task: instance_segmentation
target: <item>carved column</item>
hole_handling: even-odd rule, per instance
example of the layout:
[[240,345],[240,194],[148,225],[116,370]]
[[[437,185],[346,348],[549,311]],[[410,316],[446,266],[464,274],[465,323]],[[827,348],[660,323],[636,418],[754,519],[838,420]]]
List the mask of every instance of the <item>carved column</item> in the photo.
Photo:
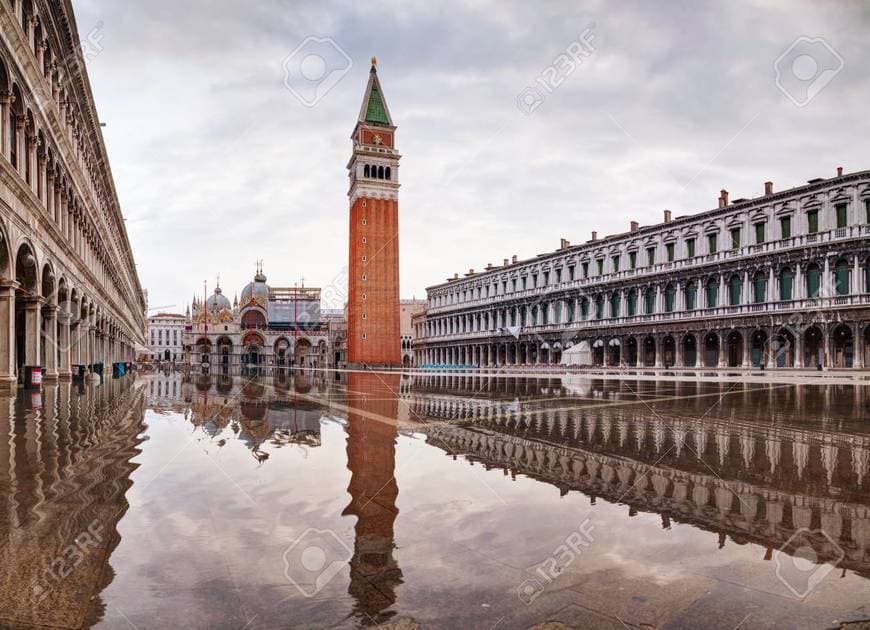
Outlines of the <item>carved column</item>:
[[47,305],[42,307],[42,313],[44,321],[45,335],[45,347],[44,351],[45,359],[45,378],[51,380],[56,380],[58,377],[58,340],[57,336],[58,326],[58,319],[57,317],[58,307],[53,305]]
[[[747,329],[742,332],[742,368],[748,368],[752,365],[751,350],[752,343],[751,339],[754,331]],[[760,358],[760,362],[764,362],[763,352]]]
[[0,130],[0,150],[2,150],[2,155],[8,158],[10,155],[10,125],[11,105],[13,98],[12,92],[4,92],[0,94],[0,126],[3,126]]
[[16,341],[15,336],[15,293],[18,283],[8,281],[0,284],[0,386],[14,387],[17,380],[15,350]]
[[797,328],[795,330],[795,359],[794,364],[795,368],[804,368],[804,330]]
[[69,378],[71,374],[70,363],[70,313],[61,310],[58,315],[58,345],[60,353],[59,360],[58,373],[60,378]]
[[15,121],[16,129],[16,162],[17,160],[16,169],[23,178],[25,174],[27,154],[27,145],[25,133],[25,118],[22,116],[17,116]]
[[27,366],[39,366],[41,354],[41,309],[42,307],[41,298],[30,298],[25,302],[24,309],[24,347],[25,351],[24,364]]

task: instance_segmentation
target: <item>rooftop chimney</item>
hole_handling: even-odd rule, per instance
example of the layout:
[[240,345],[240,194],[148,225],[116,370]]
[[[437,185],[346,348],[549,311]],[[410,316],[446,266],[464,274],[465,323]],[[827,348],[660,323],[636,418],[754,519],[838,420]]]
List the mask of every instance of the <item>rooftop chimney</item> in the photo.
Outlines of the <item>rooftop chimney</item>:
[[837,167],[837,175],[838,177],[842,177],[843,173],[843,168],[844,167],[841,166]]
[[764,183],[765,196],[768,196],[773,194],[773,182],[769,181],[768,181]]
[[513,255],[511,260],[512,264],[515,264],[517,261],[517,255]]
[[592,241],[596,241],[597,239],[597,231],[592,231],[591,235],[591,239]]
[[723,188],[720,192],[719,204],[719,208],[725,208],[728,204],[728,191]]
[[672,214],[670,209],[665,209],[664,212],[664,222],[666,223],[671,222],[672,218]]
[[503,266],[508,266],[509,262],[510,261],[506,258],[504,259],[503,260]]
[[473,275],[475,272],[476,271],[472,268],[470,269],[469,270],[469,275]]
[[630,231],[633,232],[637,232],[639,228],[639,223],[636,221],[631,221],[630,224]]
[[459,275],[457,271],[455,274],[454,272],[454,279],[458,279],[459,277]]
[[560,242],[560,249],[563,250],[569,247],[570,247],[570,242],[566,239],[561,237]]
[[493,267],[494,266],[490,263],[487,263],[486,270],[488,271],[492,269]]

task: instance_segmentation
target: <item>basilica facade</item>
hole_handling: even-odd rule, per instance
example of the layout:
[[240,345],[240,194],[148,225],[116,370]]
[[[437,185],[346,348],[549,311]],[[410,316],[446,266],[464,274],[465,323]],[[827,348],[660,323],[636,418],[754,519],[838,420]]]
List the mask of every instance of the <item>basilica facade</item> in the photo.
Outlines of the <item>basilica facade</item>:
[[98,29],[81,40],[70,3],[44,0],[8,0],[0,3],[0,238],[0,384],[11,387],[39,370],[47,381],[75,374],[109,372],[110,364],[134,360],[134,347],[145,343],[145,302],[120,208],[85,63],[101,47]]
[[219,286],[206,298],[194,297],[185,314],[186,322],[183,335],[184,362],[190,365],[220,369],[261,367],[303,367],[312,368],[335,367],[345,364],[347,357],[347,328],[344,310],[321,309],[321,289],[309,287],[274,287],[269,285],[261,267],[232,303]]
[[588,242],[576,246],[563,239],[558,250],[526,260],[505,259],[502,265],[458,275],[427,289],[427,311],[414,317],[416,364],[445,366],[586,365],[665,368],[864,368],[870,359],[870,170],[847,174],[838,168],[835,177],[810,179],[806,185],[775,193],[769,181],[760,197],[731,200],[723,189],[715,209],[675,218],[665,209],[662,222],[643,227],[633,220],[628,231],[599,239],[595,231]]

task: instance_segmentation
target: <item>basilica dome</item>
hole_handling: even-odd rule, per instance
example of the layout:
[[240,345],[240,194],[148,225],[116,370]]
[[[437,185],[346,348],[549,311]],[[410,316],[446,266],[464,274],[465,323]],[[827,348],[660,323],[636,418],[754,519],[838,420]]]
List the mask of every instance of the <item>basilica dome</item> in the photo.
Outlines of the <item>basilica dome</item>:
[[232,308],[230,301],[226,296],[222,295],[222,291],[218,285],[215,289],[213,294],[208,298],[207,303],[208,310],[211,312],[217,312],[226,309],[230,310]]
[[268,304],[269,292],[269,288],[267,284],[265,275],[260,270],[254,277],[253,282],[249,283],[242,289],[240,297],[240,307],[248,306],[252,300],[256,302],[265,308]]

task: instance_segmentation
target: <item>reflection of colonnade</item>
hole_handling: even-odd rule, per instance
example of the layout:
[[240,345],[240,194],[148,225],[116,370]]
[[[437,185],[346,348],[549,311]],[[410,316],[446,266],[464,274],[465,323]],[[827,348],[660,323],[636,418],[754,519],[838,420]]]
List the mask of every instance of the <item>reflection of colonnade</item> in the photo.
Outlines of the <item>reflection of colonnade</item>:
[[[800,528],[823,528],[846,551],[846,566],[870,573],[870,501],[866,500],[870,460],[870,437],[821,433],[787,427],[698,423],[678,418],[665,421],[640,408],[610,409],[522,411],[485,417],[469,425],[432,424],[421,431],[428,434],[430,443],[452,454],[464,454],[471,460],[553,484],[564,494],[572,490],[631,505],[631,511],[644,510],[660,513],[666,525],[671,518],[730,535],[739,540],[751,539],[770,548],[780,547]],[[834,558],[835,550],[819,540],[817,551],[821,558]]]
[[[132,483],[130,476],[137,466],[132,460],[139,452],[144,413],[142,389],[130,389],[130,380],[107,380],[103,385],[77,387],[68,383],[44,386],[42,395],[0,399],[0,582],[0,591],[17,594],[0,600],[0,625],[78,626],[99,620],[105,611],[99,597],[90,602],[80,594],[86,589],[97,595],[111,582],[112,571],[104,562],[120,540],[115,527],[127,508],[125,494]],[[89,552],[79,564],[72,563],[69,547],[81,543],[89,535]],[[76,574],[65,580],[57,576],[74,570]]]
[[402,572],[393,556],[394,546],[394,524],[399,511],[396,505],[398,487],[395,476],[395,449],[398,432],[397,427],[398,402],[395,393],[399,388],[399,374],[375,374],[349,373],[347,387],[348,396],[347,457],[351,478],[348,488],[351,501],[342,514],[356,516],[354,549],[350,564],[351,581],[348,592],[356,599],[355,613],[368,624],[373,621],[379,624],[387,620],[392,614],[385,612],[396,600],[395,589],[402,581]]

